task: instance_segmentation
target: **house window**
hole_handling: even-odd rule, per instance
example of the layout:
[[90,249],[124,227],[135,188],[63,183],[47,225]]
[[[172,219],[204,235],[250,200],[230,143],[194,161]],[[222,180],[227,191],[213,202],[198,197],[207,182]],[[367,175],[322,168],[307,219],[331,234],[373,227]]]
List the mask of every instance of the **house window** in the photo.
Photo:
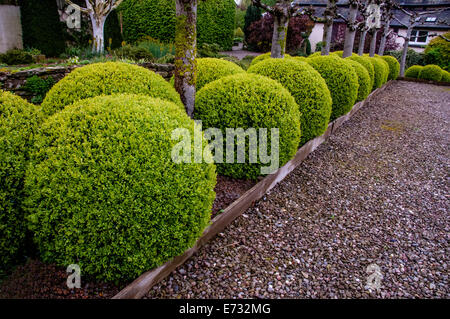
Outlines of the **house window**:
[[410,39],[410,43],[413,44],[427,44],[428,32],[429,31],[412,30]]

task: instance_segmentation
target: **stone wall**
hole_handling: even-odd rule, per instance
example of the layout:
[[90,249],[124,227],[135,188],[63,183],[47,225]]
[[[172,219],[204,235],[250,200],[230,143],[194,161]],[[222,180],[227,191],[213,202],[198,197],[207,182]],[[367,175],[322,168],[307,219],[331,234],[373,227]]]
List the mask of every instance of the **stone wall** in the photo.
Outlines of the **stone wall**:
[[[68,67],[49,67],[33,69],[11,73],[7,72],[0,72],[0,88],[7,91],[10,91],[28,100],[32,99],[33,95],[23,89],[27,79],[35,75],[44,79],[51,77],[55,80],[55,83],[62,79],[74,69],[81,66],[72,66]],[[169,64],[144,63],[139,65],[159,74],[168,81],[169,81],[174,72],[174,65]]]

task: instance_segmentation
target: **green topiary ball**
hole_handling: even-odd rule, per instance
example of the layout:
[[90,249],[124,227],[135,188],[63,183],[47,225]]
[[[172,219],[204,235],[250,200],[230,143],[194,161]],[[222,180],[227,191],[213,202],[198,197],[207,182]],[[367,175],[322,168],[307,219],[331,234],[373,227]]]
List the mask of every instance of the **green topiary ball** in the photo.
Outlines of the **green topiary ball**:
[[372,89],[371,80],[368,71],[359,63],[353,60],[347,58],[343,60],[352,66],[358,77],[359,88],[358,91],[357,102],[365,100],[370,93]]
[[[179,140],[171,138],[175,130],[183,130],[194,137],[194,123],[179,106],[171,102],[142,95],[119,95],[101,96],[77,102],[45,120],[35,144],[36,150],[32,156],[33,165],[28,168],[25,184],[27,198],[25,204],[31,229],[43,260],[63,266],[76,263],[80,265],[82,273],[94,276],[101,280],[117,282],[136,278],[143,272],[158,266],[192,246],[209,223],[216,180],[215,165],[205,163],[194,163],[190,155],[191,164],[176,164],[171,155]],[[194,154],[194,141],[186,147]],[[205,152],[205,156],[211,161],[211,153]],[[203,133],[196,127],[197,136]],[[202,149],[208,146],[203,139]]]
[[387,79],[389,72],[389,68],[387,64],[383,59],[376,57],[370,57],[367,55],[366,57],[372,64],[374,68],[374,83],[372,89],[373,90],[374,90],[381,87],[387,80]]
[[390,70],[389,65],[386,61],[379,56],[377,56],[372,59],[378,59],[383,65],[383,72],[382,85],[384,85],[388,80]]
[[442,71],[442,77],[441,81],[444,82],[450,82],[450,72],[443,70]]
[[331,96],[325,81],[317,71],[307,63],[296,61],[294,57],[293,59],[268,59],[257,64],[249,68],[248,72],[263,75],[275,80],[282,84],[292,95],[295,99],[299,107],[302,132],[301,145],[312,139],[323,134],[326,131],[331,113],[331,107],[332,103]]
[[423,67],[424,66],[414,65],[410,67],[405,71],[405,77],[412,78],[418,78],[418,76]]
[[213,58],[198,58],[197,61],[197,76],[196,89],[199,90],[206,84],[226,76],[245,72],[244,70],[234,63],[229,61]]
[[[245,146],[245,160],[238,164],[235,151],[233,163],[229,163],[226,158],[231,156],[224,147],[223,163],[216,162],[219,174],[239,178],[245,178],[254,179],[267,173],[262,172],[260,168],[267,168],[270,173],[282,166],[295,155],[301,138],[299,108],[291,94],[279,83],[269,78],[255,74],[243,73],[223,78],[205,85],[197,94],[194,118],[202,121],[203,129],[214,128],[220,129],[223,135],[224,145],[226,144],[226,129],[236,129],[240,128],[245,131],[250,128],[254,128],[258,137],[258,149],[252,148],[251,150],[257,151],[257,158],[250,161],[251,153],[247,142]],[[261,156],[265,154],[275,154],[271,149],[277,145],[272,139],[271,128],[278,128],[279,136],[279,160],[277,165],[275,156],[270,164],[268,160],[261,160]],[[261,137],[267,138],[267,150],[260,148]],[[267,129],[267,134],[258,134],[261,127]],[[218,152],[213,153],[217,156]]]
[[[269,53],[262,54],[258,56],[255,57],[252,61],[250,65],[251,66],[252,66],[264,60],[271,58],[271,52],[267,52]],[[288,54],[285,54],[285,58],[290,58],[293,57]]]
[[358,95],[359,84],[358,81],[358,77],[352,66],[342,59],[335,55],[333,56],[321,56],[307,59],[307,62],[317,70],[325,80],[330,91],[332,99],[332,112],[330,120],[334,120],[350,111],[355,103]]
[[38,110],[35,106],[27,102],[21,98],[11,93],[0,90],[0,206],[0,274],[5,271],[17,261],[18,254],[23,246],[25,238],[26,226],[24,219],[24,214],[21,208],[23,197],[23,185],[26,168],[33,143],[33,138],[38,128],[39,121]]
[[55,85],[47,94],[42,104],[43,113],[47,116],[52,115],[66,106],[83,99],[103,95],[109,95],[119,93],[142,94],[174,102],[184,108],[179,96],[173,87],[159,75],[149,70],[139,66],[120,62],[108,62],[88,65],[74,70]]
[[438,65],[434,65],[430,64],[423,67],[420,71],[418,77],[418,79],[422,79],[427,80],[440,82],[442,78],[442,70]]
[[340,57],[342,58],[343,56],[343,51],[333,51],[335,52],[331,52],[331,54],[335,54]]
[[322,55],[320,51],[316,51],[318,52],[315,52],[309,55],[308,58],[318,57]]
[[368,71],[371,82],[370,87],[373,88],[375,76],[374,73],[374,67],[372,63],[370,62],[370,58],[364,56],[360,56],[355,54],[349,57],[347,57],[347,59],[355,61],[359,63],[366,68],[367,72]]
[[388,81],[389,80],[394,80],[398,78],[400,71],[400,64],[395,57],[391,56],[382,56],[381,58],[388,63],[389,69]]

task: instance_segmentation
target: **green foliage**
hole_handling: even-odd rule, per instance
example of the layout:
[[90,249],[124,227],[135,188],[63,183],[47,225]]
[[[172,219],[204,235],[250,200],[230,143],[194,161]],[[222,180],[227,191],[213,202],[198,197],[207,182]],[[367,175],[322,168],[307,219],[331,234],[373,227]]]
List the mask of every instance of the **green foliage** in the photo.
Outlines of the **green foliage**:
[[220,49],[221,49],[219,45],[215,44],[202,43],[204,44],[200,44],[197,49],[197,57],[207,58],[205,57],[217,58],[221,56],[219,53]]
[[389,65],[385,60],[380,57],[382,56],[377,55],[371,59],[376,59],[383,64],[382,79],[382,85],[386,83],[388,80],[389,75],[390,71]]
[[247,70],[249,65],[246,64],[241,62],[242,61],[233,56],[228,56],[220,58],[223,60],[229,61],[239,66],[241,69],[246,70]]
[[[83,273],[107,281],[119,281],[130,280],[180,254],[193,245],[208,224],[215,194],[213,190],[216,182],[215,168],[213,164],[193,163],[194,143],[186,145],[192,154],[190,164],[177,164],[172,159],[171,153],[178,141],[171,138],[173,130],[184,129],[192,136],[202,134],[197,127],[194,134],[194,123],[180,107],[170,102],[141,95],[113,95],[97,97],[80,101],[47,119],[36,138],[36,150],[32,156],[25,183],[26,201],[24,206],[28,215],[29,224],[43,261],[65,266],[75,263],[80,265]],[[204,140],[202,149],[208,146]],[[210,160],[211,154],[206,153]]]
[[[175,5],[175,1],[171,0],[125,0],[117,9],[123,13],[124,40],[128,42],[136,42],[146,35],[166,43],[173,43],[175,38],[175,26],[176,22]],[[235,12],[236,6],[234,0],[208,0],[206,1],[199,1],[197,12],[198,12],[197,25],[198,44],[207,43],[211,44],[215,43],[225,50],[231,50],[233,42],[233,37],[235,25]]]
[[325,81],[315,69],[305,62],[299,62],[294,59],[267,59],[249,68],[248,72],[263,75],[275,80],[282,84],[292,95],[295,99],[299,107],[302,134],[301,141],[302,145],[314,138],[321,135],[326,131],[331,113],[331,108],[332,102],[330,92]]
[[144,47],[138,46],[133,46],[128,44],[114,50],[111,52],[113,56],[124,59],[128,59],[134,61],[138,61],[143,60],[147,62],[149,62],[153,60],[154,59],[153,55],[149,50]]
[[400,70],[400,64],[394,57],[385,55],[385,56],[380,57],[387,62],[389,66],[389,71],[388,80],[395,80],[399,76]]
[[[424,52],[425,56],[425,60],[426,64],[435,64],[439,66],[446,71],[450,70],[450,42],[438,36],[431,40],[426,47]],[[446,32],[443,36],[450,39],[450,32]]]
[[221,59],[211,58],[198,58],[197,61],[197,74],[196,89],[199,90],[205,85],[211,82],[226,76],[245,72],[244,70],[232,62]]
[[375,57],[369,57],[368,55],[364,55],[372,64],[374,68],[374,83],[372,89],[373,90],[374,90],[381,87],[387,80],[387,78],[389,74],[389,67],[385,61],[383,59]]
[[0,54],[0,63],[3,63],[8,65],[29,64],[33,62],[33,58],[31,54],[23,50],[16,49],[12,49],[3,54]]
[[[405,66],[405,68],[409,68],[410,66],[417,65],[425,65],[424,54],[422,53],[416,52],[416,51],[412,49],[408,49],[407,54]],[[388,51],[384,54],[386,55],[390,55],[396,58],[399,63],[401,62],[402,50],[397,50],[399,51]]]
[[450,81],[450,72],[446,71],[447,70],[442,70],[442,77],[441,81],[444,82],[445,82],[449,83]]
[[442,70],[438,65],[434,65],[430,64],[423,67],[420,71],[418,75],[418,79],[422,79],[427,80],[440,82],[442,78]]
[[251,5],[247,8],[246,13],[244,19],[244,27],[243,31],[245,35],[245,38],[247,38],[249,33],[249,28],[252,23],[261,19],[262,15],[262,12],[260,8],[253,5]]
[[244,36],[244,34],[241,28],[239,27],[237,28],[236,29],[234,33],[234,37],[236,37],[243,38]]
[[332,112],[330,120],[334,120],[350,111],[357,100],[359,86],[358,77],[352,66],[348,64],[342,59],[336,56],[331,55],[329,56],[320,56],[306,59],[307,62],[316,69],[325,80],[331,94],[332,100]]
[[245,24],[245,20],[246,10],[242,10],[238,7],[237,6],[235,13],[235,27],[241,29],[241,32],[244,28]]
[[347,57],[347,59],[355,61],[361,64],[361,65],[365,67],[369,74],[370,80],[370,87],[373,88],[374,81],[375,77],[374,72],[374,67],[372,63],[370,62],[370,58],[362,56],[356,55],[356,54],[349,57]]
[[109,50],[118,48],[122,46],[123,39],[120,28],[119,18],[117,12],[117,10],[113,10],[108,16],[105,22],[104,32],[104,36],[106,48],[104,48]]
[[117,62],[108,62],[104,63],[91,64],[74,70],[55,85],[48,93],[42,104],[42,110],[45,115],[49,116],[62,109],[67,105],[71,104],[76,101],[101,95],[109,95],[119,93],[126,93],[143,94],[163,99],[174,102],[184,109],[179,96],[173,87],[159,75],[145,68],[125,63]]
[[[219,128],[222,132],[225,146],[226,144],[226,128],[241,128],[245,131],[249,128],[267,128],[267,154],[271,153],[272,145],[271,128],[279,128],[279,167],[283,165],[293,157],[297,150],[300,140],[300,117],[297,104],[291,94],[277,82],[269,78],[254,74],[241,73],[234,75],[228,76],[205,85],[196,95],[196,107],[194,113],[194,118],[202,121],[203,129],[212,128]],[[271,164],[263,164],[260,160],[260,151],[258,148],[258,163],[250,163],[248,142],[246,144],[245,163],[224,164],[218,163],[217,168],[219,173],[237,178],[245,178],[256,179],[261,173],[261,167],[267,167]],[[227,152],[225,147],[223,156],[225,162]]]
[[359,85],[358,91],[357,102],[365,100],[372,90],[372,82],[368,72],[364,66],[357,62],[353,60],[347,58],[343,60],[352,66],[358,77],[358,81]]
[[[253,59],[250,65],[251,66],[255,65],[260,62],[265,60],[271,58],[271,52],[267,52],[267,53],[262,54],[255,57]],[[291,58],[292,56],[288,54],[285,54],[285,58]]]
[[410,67],[405,71],[405,77],[412,78],[418,78],[418,76],[423,67],[424,66],[415,65]]
[[33,144],[33,138],[38,126],[39,120],[37,109],[34,105],[28,103],[23,99],[8,92],[0,90],[0,274],[6,272],[18,259],[25,242],[26,226],[24,219],[24,215],[21,205],[24,198],[23,191],[23,186],[25,173],[29,158],[29,153]]
[[170,43],[164,43],[158,40],[150,38],[146,38],[146,39],[140,42],[139,42],[138,46],[145,49],[151,53],[154,58],[159,59],[163,58],[168,55],[173,55],[174,57],[176,52],[175,49],[175,45]]
[[56,1],[52,0],[21,0],[21,16],[23,40],[24,47],[31,47],[39,49],[43,53],[48,56],[56,57],[64,52],[65,46],[61,24],[60,24]]
[[26,91],[33,94],[34,95],[31,101],[32,103],[37,104],[41,104],[46,94],[52,87],[55,83],[54,79],[50,76],[45,79],[41,78],[36,75],[33,76],[29,78],[28,78],[25,84],[24,89]]

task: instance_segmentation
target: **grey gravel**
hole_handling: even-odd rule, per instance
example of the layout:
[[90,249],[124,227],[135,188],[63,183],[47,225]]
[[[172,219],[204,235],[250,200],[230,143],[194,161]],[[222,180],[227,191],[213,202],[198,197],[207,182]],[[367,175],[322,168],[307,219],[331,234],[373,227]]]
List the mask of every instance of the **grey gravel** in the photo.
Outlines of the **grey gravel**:
[[[396,82],[369,105],[359,111],[327,141],[312,154],[293,172],[264,198],[249,209],[182,266],[150,291],[146,298],[426,298],[450,298],[449,271],[449,200],[450,88],[409,82]],[[380,290],[369,289],[367,267],[375,263],[380,269],[382,276]]]

